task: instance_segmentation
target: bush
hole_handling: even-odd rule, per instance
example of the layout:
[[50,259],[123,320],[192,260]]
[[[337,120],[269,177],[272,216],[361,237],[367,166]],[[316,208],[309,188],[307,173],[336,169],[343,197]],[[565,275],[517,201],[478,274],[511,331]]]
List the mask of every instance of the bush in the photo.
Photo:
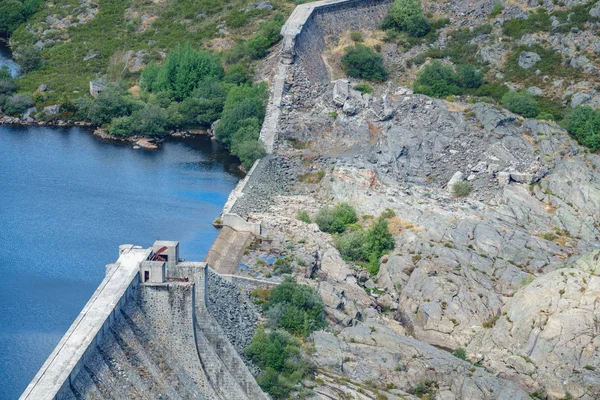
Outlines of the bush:
[[456,357],[463,360],[466,360],[466,350],[463,348],[457,348],[452,354]]
[[417,81],[415,82],[414,89],[415,92],[435,97],[444,97],[455,94],[458,94],[459,90],[457,82],[457,77],[452,67],[444,65],[439,61],[435,60],[424,67],[422,71],[419,72]]
[[549,32],[552,26],[552,22],[547,12],[544,8],[540,8],[536,11],[531,11],[528,19],[514,19],[507,22],[503,27],[503,34],[511,37],[514,39],[520,39],[525,33],[532,33],[540,31]]
[[268,301],[264,304],[263,309],[269,320],[269,325],[275,328],[282,328],[294,334],[307,336],[314,331],[322,328],[326,326],[323,309],[323,304],[319,296],[314,289],[305,285],[299,285],[292,277],[286,277],[282,283],[273,289],[271,291]]
[[575,139],[580,144],[589,148],[593,151],[597,151],[600,150],[600,112],[588,107],[577,107],[568,114],[567,115],[564,121],[564,126]]
[[1,95],[13,93],[17,90],[17,86],[14,80],[0,80],[0,93]]
[[532,94],[527,91],[510,91],[503,96],[501,101],[504,106],[508,109],[513,112],[521,115],[528,118],[531,118],[536,116],[538,112],[538,106],[537,102]]
[[18,49],[16,56],[16,60],[19,64],[23,73],[28,73],[39,69],[42,67],[43,61],[40,49],[35,46],[26,46]]
[[373,90],[371,86],[367,84],[358,84],[353,88],[356,90],[362,93],[363,94],[369,94],[373,93]]
[[367,261],[367,256],[363,247],[365,236],[364,232],[359,230],[354,230],[343,235],[337,236],[335,239],[335,245],[344,260],[355,262],[358,261]]
[[264,35],[258,34],[250,39],[247,43],[248,49],[248,53],[252,58],[257,59],[263,57],[270,46],[270,42]]
[[283,399],[288,398],[290,394],[294,389],[295,385],[299,384],[309,371],[309,363],[302,356],[300,344],[297,340],[286,332],[281,330],[276,330],[268,333],[260,326],[254,336],[251,343],[245,350],[246,355],[261,369],[261,373],[257,378],[257,382],[265,392],[269,393],[273,399]]
[[482,85],[483,77],[480,71],[474,66],[469,64],[459,65],[457,68],[457,78],[459,86],[465,88],[473,89],[478,88]]
[[387,24],[400,31],[406,31],[409,35],[417,37],[423,36],[429,32],[430,28],[421,8],[419,0],[395,0],[390,9]]
[[137,102],[132,99],[124,88],[116,85],[112,85],[107,90],[101,91],[96,99],[86,98],[79,99],[77,105],[78,109],[77,114],[82,119],[90,122],[97,127],[111,122],[111,119],[130,115],[134,109],[142,107],[143,103]]
[[351,77],[360,78],[373,81],[384,81],[388,79],[388,74],[383,63],[383,57],[364,45],[357,45],[346,50],[346,54],[342,58],[342,66],[347,75]]
[[3,110],[5,114],[15,116],[23,114],[27,109],[33,106],[33,100],[31,95],[19,93],[9,98],[4,105]]
[[348,203],[342,203],[332,208],[330,207],[325,207],[321,208],[315,217],[315,221],[321,231],[331,233],[341,233],[345,231],[347,226],[356,222],[357,218],[356,211]]
[[472,189],[470,184],[469,183],[465,181],[455,183],[452,187],[452,192],[454,196],[459,197],[464,197],[468,196],[471,192]]
[[353,31],[350,33],[350,37],[352,41],[357,42],[361,42],[363,41],[363,37],[361,32],[359,31]]
[[499,2],[495,2],[497,3],[494,3],[492,11],[487,15],[490,17],[495,17],[501,14],[504,8],[504,7],[503,3]]
[[141,78],[141,86],[152,92],[167,91],[172,91],[176,99],[182,100],[190,96],[199,86],[204,80],[213,78],[220,79],[224,76],[224,71],[218,58],[211,54],[205,51],[195,51],[188,42],[185,46],[179,45],[174,50],[170,51],[164,64],[160,66],[151,63],[142,73]]
[[422,15],[417,15],[408,20],[406,30],[409,36],[416,37],[422,37],[426,35],[430,30],[430,26],[426,18]]
[[299,220],[306,223],[310,224],[311,222],[310,216],[308,215],[307,211],[303,210],[301,210],[297,212],[296,217]]
[[17,0],[4,0],[0,2],[0,33],[6,35],[10,35],[19,25],[25,21],[24,11],[24,6],[22,2]]

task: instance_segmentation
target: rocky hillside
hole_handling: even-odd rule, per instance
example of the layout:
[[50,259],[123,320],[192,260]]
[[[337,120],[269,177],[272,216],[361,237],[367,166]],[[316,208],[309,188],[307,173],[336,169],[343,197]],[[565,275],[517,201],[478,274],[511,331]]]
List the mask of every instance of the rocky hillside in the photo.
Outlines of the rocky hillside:
[[76,99],[87,92],[90,80],[107,82],[123,79],[135,85],[142,69],[149,62],[163,59],[168,51],[183,43],[190,42],[195,49],[199,47],[218,53],[232,52],[240,41],[251,38],[259,29],[260,25],[278,13],[288,15],[293,8],[293,1],[278,1],[260,2],[244,0],[167,1],[107,0],[92,2],[81,0],[59,0],[48,2],[15,31],[11,38],[11,46],[16,53],[30,44],[40,49],[45,62],[42,69],[30,73],[19,80],[19,91],[33,93],[42,83],[48,87],[46,103]]
[[[385,40],[383,31],[362,30],[363,44],[380,48],[391,76],[387,84],[370,83],[372,93],[362,93],[354,88],[364,81],[343,77],[339,47],[350,44],[350,30],[328,38],[328,48],[323,54],[332,81],[317,82],[300,59],[288,75],[275,153],[260,173],[261,186],[252,185],[237,212],[262,221],[268,241],[249,251],[242,262],[254,273],[269,275],[274,270],[263,262],[266,253],[285,255],[294,274],[320,291],[333,332],[314,334],[315,361],[320,371],[314,389],[319,398],[367,398],[492,399],[600,399],[599,249],[600,225],[600,157],[577,143],[557,122],[571,106],[596,104],[597,5],[584,3],[508,3],[452,1],[422,3],[423,9],[434,18],[449,18],[448,24],[438,29],[436,37],[417,43]],[[470,60],[485,72],[486,84],[499,90],[526,88],[536,95],[543,108],[555,110],[552,118],[528,119],[502,108],[493,94],[469,93],[442,100],[413,93],[412,84],[422,66],[437,57],[450,64],[468,49]],[[358,223],[368,227],[373,217],[386,214],[395,242],[395,249],[379,259],[379,272],[370,275],[363,263],[345,261],[338,250],[338,236],[322,232],[313,222],[318,210],[327,205],[344,202],[354,205],[361,216]],[[461,194],[453,190],[457,183],[469,189]],[[463,53],[443,51],[461,44]],[[458,41],[458,28],[467,30]]]

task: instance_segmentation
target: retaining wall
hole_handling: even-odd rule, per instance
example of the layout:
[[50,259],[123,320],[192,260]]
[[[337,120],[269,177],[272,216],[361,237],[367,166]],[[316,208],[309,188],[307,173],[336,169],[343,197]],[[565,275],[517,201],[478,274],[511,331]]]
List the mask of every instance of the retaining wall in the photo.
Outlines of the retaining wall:
[[228,226],[237,231],[250,232],[257,236],[261,235],[261,222],[249,222],[236,213],[232,211],[236,203],[244,194],[244,190],[247,183],[254,173],[261,160],[259,158],[254,164],[243,180],[239,182],[230,194],[222,212],[221,219],[223,226]]
[[308,78],[314,82],[327,83],[330,79],[327,68],[322,58],[322,53],[326,47],[325,37],[330,36],[334,37],[346,31],[373,28],[377,27],[386,15],[393,0],[324,0],[297,6],[282,28],[281,33],[283,37],[281,60],[273,79],[266,117],[261,130],[260,139],[265,147],[267,153],[272,153],[277,136],[278,124],[282,100],[286,85],[286,79],[290,71],[290,64],[299,63],[304,69]]

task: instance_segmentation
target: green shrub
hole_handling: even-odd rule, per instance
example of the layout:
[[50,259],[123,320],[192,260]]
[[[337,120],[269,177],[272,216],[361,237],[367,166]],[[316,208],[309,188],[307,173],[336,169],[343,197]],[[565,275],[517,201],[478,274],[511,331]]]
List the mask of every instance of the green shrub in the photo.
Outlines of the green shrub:
[[452,354],[456,357],[463,360],[466,360],[466,350],[463,348],[457,348]]
[[277,330],[267,333],[263,327],[259,327],[254,336],[251,343],[245,350],[246,355],[262,370],[256,381],[264,391],[270,394],[273,399],[286,399],[307,374],[309,370],[309,363],[303,358],[299,341],[283,330]]
[[294,334],[307,336],[312,332],[326,326],[323,309],[323,304],[319,296],[314,289],[308,286],[299,284],[292,277],[286,277],[282,283],[273,289],[271,291],[268,301],[264,304],[263,309],[269,321],[269,325],[275,328],[282,328],[289,332]]
[[18,49],[18,53],[16,55],[16,60],[19,64],[23,73],[28,73],[39,69],[43,66],[43,61],[40,49],[35,46],[25,46]]
[[600,112],[588,107],[578,107],[568,113],[563,124],[567,130],[580,144],[589,148],[593,151],[597,151],[600,150]]
[[494,3],[492,11],[488,14],[488,16],[493,18],[501,14],[504,9],[504,7],[503,3],[499,2],[495,2],[497,3]]
[[510,91],[503,96],[501,101],[503,105],[508,109],[513,112],[521,115],[528,118],[531,118],[536,116],[538,112],[538,106],[537,102],[532,94],[527,91]]
[[348,261],[367,261],[368,256],[363,247],[365,237],[365,233],[360,230],[354,230],[338,236],[335,239],[335,245],[342,257],[344,259]]
[[409,35],[413,37],[422,37],[428,34],[431,28],[426,18],[422,15],[417,15],[412,18],[408,20],[406,30]]
[[306,223],[310,224],[311,222],[310,216],[308,214],[306,210],[301,210],[297,212],[296,217],[299,220]]
[[77,103],[77,114],[83,120],[89,121],[96,126],[100,126],[111,122],[113,118],[121,117],[130,115],[134,110],[143,106],[143,104],[132,99],[124,88],[118,85],[110,85],[109,88],[100,92],[96,99],[92,99],[87,97],[79,99]]
[[13,80],[13,78],[10,69],[5,65],[1,66],[0,67],[0,81],[7,80]]
[[19,25],[25,21],[25,11],[24,6],[22,2],[17,0],[4,0],[0,2],[0,34],[6,35],[10,35]]
[[5,104],[3,110],[5,114],[15,116],[23,114],[27,109],[33,106],[33,100],[31,95],[22,93],[18,93],[7,99]]
[[362,93],[363,94],[369,94],[373,93],[373,89],[370,85],[366,84],[356,84],[358,85],[354,86],[354,89]]
[[471,192],[472,189],[470,184],[469,183],[465,181],[455,183],[452,187],[452,193],[457,197],[464,197],[468,196]]
[[347,49],[346,53],[342,58],[342,66],[347,75],[351,77],[360,78],[373,81],[384,81],[388,79],[388,74],[383,63],[383,57],[364,45],[357,45]]
[[379,270],[379,260],[383,254],[394,248],[394,241],[389,229],[388,222],[382,215],[373,225],[369,230],[365,231],[358,229],[351,230],[343,234],[336,237],[335,242],[336,247],[345,260],[359,262],[367,262],[366,266],[368,270],[372,275],[376,275]]
[[430,31],[430,27],[421,9],[419,0],[395,0],[390,9],[385,25],[392,27],[400,31],[406,31],[410,36],[419,37],[426,35]]
[[353,31],[350,33],[350,37],[352,41],[357,42],[361,42],[363,41],[363,37],[361,32],[359,31]]
[[321,231],[331,233],[341,233],[345,231],[348,225],[355,223],[357,220],[356,212],[353,207],[346,203],[342,203],[334,207],[325,207],[321,208],[315,217],[315,221]]
[[188,42],[184,45],[178,45],[174,50],[170,51],[165,62],[160,67],[152,64],[142,72],[141,79],[141,86],[152,92],[167,91],[172,91],[176,99],[182,100],[190,96],[199,86],[205,79],[221,79],[224,74],[223,68],[218,58],[208,52],[194,50]]
[[483,81],[483,77],[480,71],[474,66],[469,64],[459,65],[457,68],[457,79],[459,86],[464,88],[475,89],[481,86]]
[[550,121],[554,120],[554,116],[552,114],[545,112],[540,112],[536,117],[536,119],[541,120],[546,120]]
[[536,11],[531,11],[528,19],[514,19],[507,22],[503,27],[503,34],[511,37],[514,39],[520,39],[524,34],[542,31],[547,32],[551,30],[552,22],[545,8],[540,8]]
[[424,67],[422,71],[419,72],[417,80],[414,85],[414,92],[436,97],[445,97],[454,94],[458,94],[459,90],[457,82],[457,77],[452,67],[444,65],[440,62],[435,60]]

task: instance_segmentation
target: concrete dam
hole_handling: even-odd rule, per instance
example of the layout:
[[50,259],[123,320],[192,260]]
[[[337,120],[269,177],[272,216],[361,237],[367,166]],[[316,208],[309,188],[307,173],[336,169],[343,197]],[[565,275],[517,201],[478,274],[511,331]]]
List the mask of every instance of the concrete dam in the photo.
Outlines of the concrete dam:
[[[131,245],[120,246],[118,262],[106,266],[106,276],[77,318],[22,395],[22,400],[68,399],[269,399],[259,387],[239,354],[248,343],[256,327],[256,309],[235,283],[235,277],[223,277],[210,269],[205,262],[180,262],[178,242],[157,241],[150,249],[144,249]],[[256,280],[255,285],[269,285]]]
[[[159,241],[147,249],[132,245],[121,245],[116,263],[107,265],[105,277],[77,318],[20,397],[24,400],[135,399],[242,399],[254,400],[269,399],[256,382],[249,368],[240,355],[251,340],[257,326],[258,310],[249,298],[248,290],[258,287],[273,287],[274,283],[232,275],[247,245],[262,233],[260,221],[250,221],[245,216],[244,205],[252,199],[246,193],[261,186],[260,178],[267,158],[258,161],[230,195],[221,215],[223,228],[204,262],[186,262],[179,259],[179,242]],[[330,79],[321,55],[326,46],[325,39],[351,29],[372,28],[384,18],[392,0],[324,0],[298,6],[281,30],[283,43],[280,62],[275,72],[260,138],[268,153],[272,153],[278,137],[280,113],[288,79],[294,63],[302,68],[311,82],[324,82]]]

